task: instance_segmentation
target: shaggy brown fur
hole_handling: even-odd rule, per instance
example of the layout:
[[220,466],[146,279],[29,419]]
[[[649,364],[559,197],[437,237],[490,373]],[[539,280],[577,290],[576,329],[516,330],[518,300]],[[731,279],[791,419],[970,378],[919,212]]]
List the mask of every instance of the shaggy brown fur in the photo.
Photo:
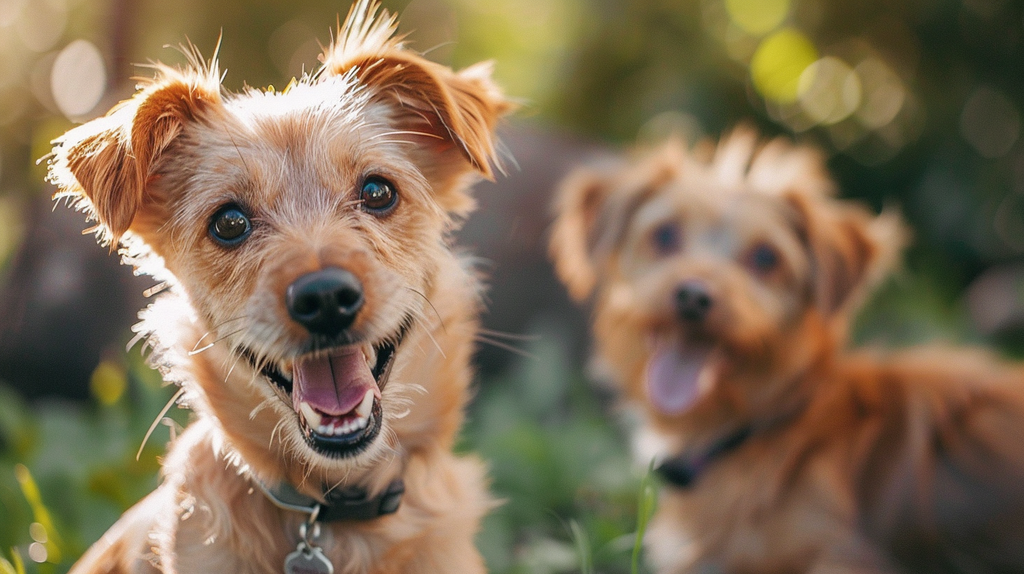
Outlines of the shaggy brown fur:
[[[643,421],[637,444],[646,453],[698,472],[689,486],[666,486],[646,540],[651,560],[660,573],[697,572],[785,573],[806,572],[1021,572],[1024,564],[1024,369],[977,350],[931,347],[899,352],[846,351],[847,322],[866,290],[893,264],[905,235],[895,215],[873,216],[860,206],[831,198],[833,186],[817,153],[776,140],[758,148],[753,132],[739,129],[718,146],[689,151],[675,141],[636,161],[577,172],[563,186],[551,248],[560,275],[578,300],[594,295],[597,356]],[[706,454],[743,431],[750,436],[707,460]]]
[[[303,513],[278,509],[254,485],[288,483],[309,497],[320,498],[333,489],[361,487],[375,495],[400,476],[407,488],[398,512],[371,520],[324,523],[317,541],[339,573],[481,572],[485,569],[472,541],[481,517],[492,506],[481,462],[451,453],[468,395],[470,361],[480,305],[480,286],[467,261],[451,252],[449,234],[473,205],[466,188],[479,176],[490,177],[496,163],[494,125],[511,107],[491,81],[486,63],[456,73],[406,50],[394,36],[396,21],[370,0],[361,0],[351,11],[318,71],[285,89],[225,94],[215,61],[205,65],[197,55],[186,70],[157,66],[156,78],[106,116],[70,131],[56,141],[49,178],[95,220],[101,240],[120,247],[128,262],[166,283],[167,290],[143,314],[139,329],[167,381],[178,384],[197,418],[171,446],[160,487],[126,514],[78,563],[72,572],[281,572],[286,554],[296,549]],[[352,305],[352,322],[325,330],[290,299],[305,278],[340,268],[361,285],[361,303]],[[390,343],[395,347],[389,379],[380,369]],[[350,389],[360,392],[358,406],[343,396]],[[242,232],[241,213],[251,227]]]

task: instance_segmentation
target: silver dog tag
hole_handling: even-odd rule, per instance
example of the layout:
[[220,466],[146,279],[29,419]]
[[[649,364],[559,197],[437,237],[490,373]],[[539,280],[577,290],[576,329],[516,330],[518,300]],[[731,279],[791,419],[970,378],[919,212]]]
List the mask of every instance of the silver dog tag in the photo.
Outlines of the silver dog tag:
[[319,547],[307,545],[305,542],[300,542],[296,550],[287,556],[284,563],[284,568],[285,574],[333,574],[334,570],[333,564],[323,553]]

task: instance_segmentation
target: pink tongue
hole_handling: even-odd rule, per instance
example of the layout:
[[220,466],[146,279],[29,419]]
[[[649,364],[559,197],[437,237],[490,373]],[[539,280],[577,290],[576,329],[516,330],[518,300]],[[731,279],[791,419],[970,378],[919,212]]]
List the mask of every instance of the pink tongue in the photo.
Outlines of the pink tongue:
[[347,414],[360,404],[368,389],[372,389],[376,397],[380,397],[379,391],[366,360],[359,348],[345,348],[329,356],[319,357],[296,362],[294,369],[293,392],[293,406],[298,413],[300,402],[306,402],[317,411],[328,416],[341,416]]
[[671,415],[680,414],[689,408],[696,400],[699,394],[699,383],[702,373],[708,365],[712,348],[704,346],[689,347],[681,350],[675,345],[667,345],[657,350],[647,366],[646,374],[648,395],[654,406],[663,413]]

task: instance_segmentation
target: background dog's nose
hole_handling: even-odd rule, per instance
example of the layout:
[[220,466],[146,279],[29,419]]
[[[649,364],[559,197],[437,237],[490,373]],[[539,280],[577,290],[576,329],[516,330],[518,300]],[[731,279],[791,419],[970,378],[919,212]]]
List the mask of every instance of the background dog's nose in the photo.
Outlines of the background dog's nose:
[[362,285],[358,278],[350,272],[339,268],[330,267],[322,270],[305,274],[288,286],[286,293],[286,303],[290,316],[313,334],[324,335],[338,335],[353,323],[364,301]]
[[706,285],[699,281],[686,281],[679,285],[676,292],[676,309],[679,317],[686,321],[695,322],[703,321],[706,317],[713,305],[713,300]]

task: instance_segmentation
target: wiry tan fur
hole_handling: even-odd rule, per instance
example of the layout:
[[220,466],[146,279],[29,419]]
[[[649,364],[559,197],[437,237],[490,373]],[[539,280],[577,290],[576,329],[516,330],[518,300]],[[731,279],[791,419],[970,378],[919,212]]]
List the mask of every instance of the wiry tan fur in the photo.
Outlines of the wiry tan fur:
[[[660,458],[700,452],[745,426],[753,434],[737,448],[711,462],[690,488],[664,487],[646,542],[651,561],[659,573],[1014,572],[1024,571],[1024,369],[979,350],[930,346],[906,351],[847,350],[848,321],[869,288],[893,266],[906,234],[893,213],[874,216],[861,206],[832,198],[834,187],[817,152],[776,140],[760,146],[754,131],[739,128],[712,151],[691,152],[674,140],[640,158],[604,168],[583,168],[568,179],[559,196],[551,249],[559,273],[576,299],[593,298],[596,354],[622,392],[624,403],[641,413],[640,448]],[[653,404],[647,369],[658,344],[712,346],[698,396],[683,412],[669,413]],[[678,285],[694,279],[707,287],[714,302],[702,324],[688,324],[673,305]],[[658,252],[653,233],[664,224],[678,226],[680,241],[676,250]],[[770,244],[780,263],[767,272],[751,263],[752,247]]]
[[[156,77],[108,115],[70,131],[56,141],[49,175],[60,191],[96,220],[100,239],[120,248],[127,261],[167,283],[168,289],[143,313],[139,331],[166,380],[180,385],[197,418],[170,447],[159,488],[125,515],[77,564],[72,572],[281,572],[286,554],[296,549],[303,514],[276,508],[253,484],[253,477],[271,485],[287,481],[311,497],[335,487],[361,486],[375,494],[402,476],[407,490],[398,513],[367,521],[325,523],[318,541],[338,573],[481,572],[485,569],[472,541],[481,517],[492,506],[481,462],[452,453],[471,379],[470,361],[480,305],[480,286],[468,263],[450,250],[450,232],[472,205],[466,187],[481,176],[490,177],[496,163],[494,125],[511,107],[491,81],[485,64],[456,73],[406,50],[395,36],[396,21],[371,1],[361,0],[352,9],[317,73],[295,82],[284,92],[249,90],[239,94],[224,93],[216,61],[206,64],[196,55],[185,70],[156,65]],[[307,335],[285,309],[285,289],[300,275],[330,266],[347,269],[362,281],[366,300],[352,329],[369,342],[395,339],[404,320],[412,319],[382,397],[383,431],[365,453],[339,460],[316,453],[304,441],[290,400],[238,355],[248,347],[264,362],[290,362]],[[241,246],[226,248],[209,239],[210,216],[228,200],[246,206],[253,214],[253,235]],[[384,218],[360,209],[359,183],[368,173],[386,176],[398,188],[399,204]]]

